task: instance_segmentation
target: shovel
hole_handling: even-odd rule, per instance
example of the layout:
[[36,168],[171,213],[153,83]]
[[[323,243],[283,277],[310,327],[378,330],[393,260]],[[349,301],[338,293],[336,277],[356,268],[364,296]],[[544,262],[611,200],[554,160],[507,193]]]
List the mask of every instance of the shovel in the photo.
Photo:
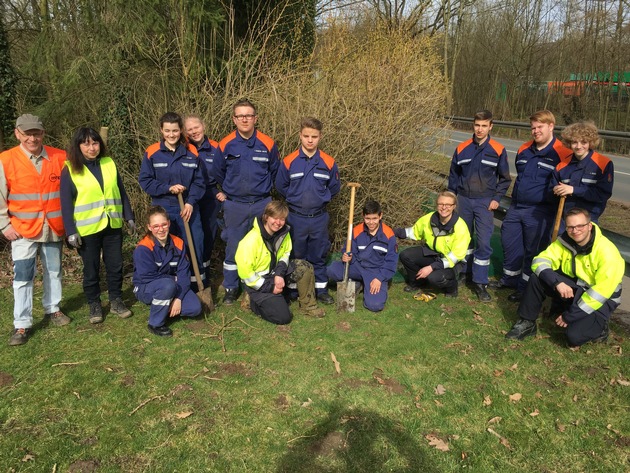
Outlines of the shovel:
[[[348,276],[349,272],[349,262],[346,262],[345,265],[343,281],[338,283],[337,288],[337,312],[349,312],[353,313],[355,310],[355,300],[356,296],[355,291],[355,282],[349,280]],[[346,247],[346,253],[350,253],[351,249],[355,196],[356,188],[362,186],[358,183],[348,183],[348,187],[351,187],[351,192],[348,227]]]
[[558,235],[560,224],[562,217],[563,210],[566,198],[566,196],[561,196],[559,202],[556,216],[552,233],[551,242],[555,241]]
[[[214,310],[214,306],[212,298],[211,287],[204,288],[200,273],[195,250],[189,224],[187,221],[183,221],[188,244],[188,248],[190,252],[194,274],[197,282],[198,290],[197,296],[199,297],[204,312],[210,312]],[[183,212],[184,209],[184,201],[181,193],[177,194],[180,208]]]

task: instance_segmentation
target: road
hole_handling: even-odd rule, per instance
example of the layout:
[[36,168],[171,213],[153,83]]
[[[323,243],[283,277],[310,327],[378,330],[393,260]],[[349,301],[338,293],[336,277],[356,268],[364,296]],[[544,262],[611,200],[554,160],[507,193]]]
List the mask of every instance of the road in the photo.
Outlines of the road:
[[[615,173],[615,179],[612,199],[622,202],[630,204],[630,158],[626,156],[621,156],[606,154],[614,163]],[[472,132],[464,132],[450,130],[451,135],[439,149],[444,154],[450,158],[458,144],[472,137]],[[490,135],[495,139],[505,146],[508,154],[508,158],[512,175],[515,176],[516,172],[514,164],[516,154],[523,142]]]

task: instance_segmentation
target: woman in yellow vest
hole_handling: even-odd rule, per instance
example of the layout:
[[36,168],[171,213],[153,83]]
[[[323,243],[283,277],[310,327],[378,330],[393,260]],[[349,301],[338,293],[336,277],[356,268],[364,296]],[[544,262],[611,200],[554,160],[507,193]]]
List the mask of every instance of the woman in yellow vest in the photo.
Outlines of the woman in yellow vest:
[[93,128],[79,128],[74,135],[68,151],[66,166],[62,169],[60,187],[62,213],[68,244],[78,250],[83,262],[83,287],[89,306],[89,321],[94,324],[103,322],[103,315],[100,298],[100,282],[99,278],[101,253],[105,266],[111,313],[127,319],[132,314],[122,301],[123,264],[122,259],[122,234],[123,220],[126,221],[131,232],[135,233],[134,215],[120,175],[112,158],[106,155],[106,147],[100,135]]

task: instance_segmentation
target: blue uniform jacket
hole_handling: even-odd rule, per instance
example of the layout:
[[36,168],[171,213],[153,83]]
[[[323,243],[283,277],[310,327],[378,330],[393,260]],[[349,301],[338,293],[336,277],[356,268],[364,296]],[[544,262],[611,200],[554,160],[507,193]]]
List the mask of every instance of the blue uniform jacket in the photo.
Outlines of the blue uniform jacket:
[[528,206],[542,204],[550,205],[558,201],[549,187],[553,171],[559,163],[568,161],[572,153],[558,140],[554,137],[550,144],[541,150],[537,149],[534,140],[523,144],[516,155],[516,162],[517,176],[512,194],[512,202],[517,206]]
[[291,208],[305,214],[309,214],[323,209],[340,190],[340,184],[337,164],[331,156],[319,150],[310,158],[300,148],[284,158],[279,168],[275,183],[277,191],[285,198]]
[[172,151],[167,148],[163,140],[148,147],[143,158],[138,180],[143,190],[152,197],[152,204],[168,207],[179,207],[177,195],[169,193],[169,189],[172,185],[179,184],[185,186],[186,190],[183,194],[184,201],[189,204],[194,205],[204,196],[206,188],[200,164],[195,147],[191,145],[185,146],[181,144],[177,146],[176,150]]
[[214,178],[213,162],[218,153],[218,142],[211,140],[207,137],[204,137],[203,141],[198,145],[196,147],[199,158],[204,164],[202,168],[204,180],[206,187],[206,197],[210,196],[215,197],[219,190],[215,176]]
[[351,265],[355,264],[359,266],[362,277],[366,280],[376,277],[382,282],[388,281],[392,279],[396,271],[398,258],[397,251],[396,238],[392,229],[381,222],[375,236],[370,235],[368,230],[364,223],[355,226],[353,230],[353,236],[351,249],[352,253]]
[[138,244],[133,253],[134,268],[133,285],[138,286],[152,282],[159,279],[166,278],[176,280],[178,288],[175,298],[179,298],[190,289],[190,264],[186,254],[185,246],[183,240],[171,234],[164,247],[151,235],[146,235]]
[[236,130],[220,141],[217,155],[213,163],[214,177],[221,186],[228,199],[240,202],[253,202],[258,201],[269,196],[279,167],[279,154],[278,149],[273,139],[255,129],[252,136],[245,141]]
[[614,179],[614,165],[610,159],[592,150],[580,161],[572,155],[570,162],[560,163],[552,175],[551,188],[561,182],[573,186],[573,195],[566,197],[565,210],[575,207],[583,208],[589,211],[595,220],[604,212],[607,202],[612,195]]
[[474,139],[470,139],[460,144],[453,154],[449,176],[448,189],[458,195],[470,198],[491,198],[498,203],[508,190],[511,180],[506,150],[503,145],[489,137],[481,146],[477,144]]

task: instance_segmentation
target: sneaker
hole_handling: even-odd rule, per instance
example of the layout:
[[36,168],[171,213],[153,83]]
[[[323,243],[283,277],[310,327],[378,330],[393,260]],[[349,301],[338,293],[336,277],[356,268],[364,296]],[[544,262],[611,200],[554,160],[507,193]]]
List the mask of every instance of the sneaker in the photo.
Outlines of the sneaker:
[[305,316],[306,316],[314,318],[322,318],[326,316],[324,309],[316,307],[312,307],[314,308],[304,309],[302,311]]
[[31,330],[30,328],[22,328],[18,329],[14,329],[9,341],[9,346],[15,346],[22,345],[26,343],[30,334]]
[[414,293],[418,291],[419,287],[420,286],[416,286],[407,284],[403,289],[404,292],[410,293]]
[[501,280],[495,281],[497,280],[492,280],[488,282],[488,287],[492,289],[498,290],[499,289],[506,289],[511,287],[507,285]]
[[89,320],[91,324],[97,324],[103,322],[103,316],[102,309],[100,301],[97,301],[89,303]]
[[70,317],[66,316],[63,312],[59,311],[55,311],[57,312],[47,314],[44,316],[49,317],[50,321],[51,324],[57,326],[63,326],[69,324],[72,320]]
[[607,322],[601,334],[596,338],[592,340],[591,339],[591,343],[605,343],[608,341],[609,335],[609,327]]
[[318,301],[322,303],[327,305],[331,305],[335,302],[333,297],[327,292],[319,292],[316,297]]
[[121,318],[125,319],[131,316],[133,312],[127,308],[121,298],[117,298],[110,301],[110,313],[117,315]]
[[444,296],[450,298],[457,298],[458,296],[458,290],[457,288],[454,290],[449,292],[445,292]]
[[488,302],[492,300],[492,296],[488,293],[487,289],[487,285],[483,284],[479,284],[475,283],[474,286],[474,290],[480,302]]
[[226,305],[231,305],[235,302],[238,297],[238,289],[225,289],[225,295],[223,300],[223,304]]
[[523,297],[523,293],[518,291],[515,291],[507,297],[508,301],[513,302],[519,302],[521,301]]
[[522,340],[527,337],[536,335],[537,329],[536,322],[520,318],[514,325],[509,332],[504,336],[508,339]]

